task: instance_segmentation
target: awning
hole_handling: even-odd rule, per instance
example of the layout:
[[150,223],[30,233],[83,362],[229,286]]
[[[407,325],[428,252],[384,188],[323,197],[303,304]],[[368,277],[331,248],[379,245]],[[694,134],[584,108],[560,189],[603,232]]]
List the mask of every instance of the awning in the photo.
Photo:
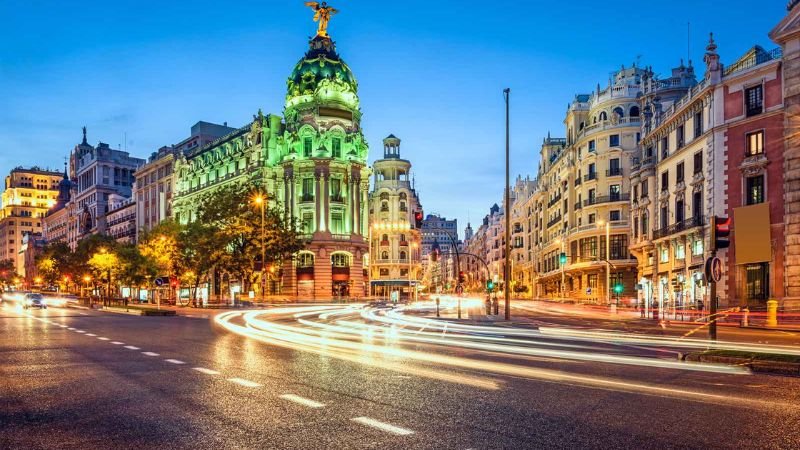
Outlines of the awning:
[[[409,286],[409,281],[407,280],[371,280],[370,283],[371,285],[380,286]],[[412,280],[410,283],[413,286],[419,283],[416,281]]]

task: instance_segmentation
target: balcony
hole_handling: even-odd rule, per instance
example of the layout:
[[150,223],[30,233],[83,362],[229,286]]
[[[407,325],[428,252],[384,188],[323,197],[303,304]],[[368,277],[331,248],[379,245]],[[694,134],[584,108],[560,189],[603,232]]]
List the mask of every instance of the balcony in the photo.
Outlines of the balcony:
[[333,195],[330,197],[330,201],[333,203],[343,203],[345,202],[344,197],[340,194],[338,195]]
[[626,202],[630,200],[630,194],[615,194],[617,195],[600,196],[586,200],[584,200],[583,205],[585,207],[604,203],[621,202],[625,201]]
[[553,206],[557,204],[561,199],[562,198],[560,193],[553,198],[553,199],[548,202],[548,208]]
[[300,198],[300,202],[313,202],[314,200],[314,195],[312,194],[302,194]]
[[611,168],[607,170],[606,171],[606,175],[607,177],[616,176],[621,176],[623,175],[623,171],[621,167],[617,167],[615,168]]
[[577,201],[574,206],[574,210],[577,210],[575,211],[582,209],[582,205],[580,201]]
[[590,181],[595,180],[597,179],[597,175],[596,172],[591,172],[583,176],[583,181],[586,182]]
[[574,184],[576,186],[577,186],[581,185],[582,181],[581,177],[576,177]]
[[561,221],[562,217],[561,215],[558,215],[547,223],[547,228],[549,228],[557,224]]
[[690,218],[680,222],[677,222],[665,228],[658,229],[653,231],[653,240],[655,240],[676,234],[689,229],[697,227],[702,227],[705,223],[705,218],[701,216]]

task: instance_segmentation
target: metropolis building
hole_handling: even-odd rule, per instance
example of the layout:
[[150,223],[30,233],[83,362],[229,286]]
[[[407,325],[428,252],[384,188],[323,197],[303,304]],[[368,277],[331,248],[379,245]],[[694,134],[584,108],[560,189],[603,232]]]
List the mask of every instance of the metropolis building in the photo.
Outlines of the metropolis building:
[[[176,182],[173,209],[176,220],[183,222],[193,221],[198,204],[206,194],[223,185],[236,182],[253,186],[269,195],[271,205],[283,208],[286,215],[297,219],[301,225],[301,233],[308,243],[305,249],[284,262],[269,285],[270,293],[302,299],[322,299],[334,296],[362,297],[366,295],[365,257],[368,253],[367,237],[368,227],[367,205],[370,170],[367,165],[368,147],[360,126],[361,116],[355,76],[339,55],[331,38],[322,30],[309,41],[309,48],[289,76],[283,116],[259,112],[250,123],[208,144],[192,149],[179,157],[175,164]],[[226,298],[234,292],[239,281],[216,276],[205,292],[209,297]]]

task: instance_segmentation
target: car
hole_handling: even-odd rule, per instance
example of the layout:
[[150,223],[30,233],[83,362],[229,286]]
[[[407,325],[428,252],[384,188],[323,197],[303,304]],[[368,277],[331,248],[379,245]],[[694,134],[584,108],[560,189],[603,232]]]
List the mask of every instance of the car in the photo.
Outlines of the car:
[[30,293],[25,295],[24,302],[24,309],[32,308],[37,307],[35,308],[47,309],[46,302],[41,294],[34,293]]

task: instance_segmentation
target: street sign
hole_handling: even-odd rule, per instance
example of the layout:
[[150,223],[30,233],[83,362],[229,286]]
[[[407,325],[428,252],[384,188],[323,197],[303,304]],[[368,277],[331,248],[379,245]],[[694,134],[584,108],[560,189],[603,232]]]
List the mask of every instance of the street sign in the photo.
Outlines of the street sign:
[[707,259],[705,266],[705,272],[707,280],[710,280],[716,283],[720,281],[722,277],[723,270],[721,260],[717,257],[711,257]]
[[586,292],[587,295],[590,295],[592,291],[592,288],[591,287],[587,287]]
[[154,280],[154,284],[158,287],[163,287],[161,286],[169,285],[169,277],[159,277]]

